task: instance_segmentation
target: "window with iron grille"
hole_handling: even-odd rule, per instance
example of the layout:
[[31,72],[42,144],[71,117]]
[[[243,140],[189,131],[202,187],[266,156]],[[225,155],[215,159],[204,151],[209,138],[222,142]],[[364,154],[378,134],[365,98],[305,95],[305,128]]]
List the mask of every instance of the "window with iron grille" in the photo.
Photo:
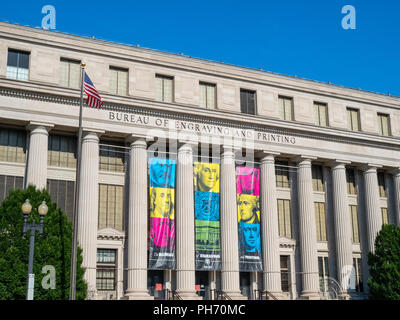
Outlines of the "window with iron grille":
[[314,191],[318,191],[323,192],[324,190],[323,170],[322,166],[318,165],[312,165],[312,173],[313,189]]
[[321,202],[315,202],[314,205],[315,215],[316,221],[317,241],[327,241],[326,224],[326,222],[325,203]]
[[116,289],[116,271],[117,267],[116,260],[117,251],[113,249],[97,249],[97,259],[96,282],[96,286],[97,290],[102,291],[112,291]]
[[356,280],[356,292],[363,292],[363,284],[362,265],[362,259],[360,258],[353,258],[353,266],[355,270]]
[[384,172],[378,172],[377,174],[378,180],[378,184],[380,197],[387,197],[387,194],[385,180],[385,176]]
[[48,141],[48,165],[50,166],[70,168],[76,168],[76,153],[77,141],[76,137],[70,136],[65,136],[50,134]]
[[4,128],[0,128],[0,161],[13,162],[21,163],[25,163],[26,159],[26,132],[21,130],[17,130]]
[[114,185],[99,184],[99,210],[98,229],[109,227],[122,231],[123,229],[123,187]]
[[285,255],[281,255],[283,256],[280,256],[280,262],[281,282],[281,288],[282,292],[289,292],[290,285],[289,276],[290,278],[289,271],[289,259],[290,257]]
[[80,88],[81,70],[80,66],[81,62],[80,61],[72,60],[61,58],[60,63],[60,85],[63,86],[71,88],[78,89]]
[[328,125],[327,116],[327,105],[322,103],[319,103],[315,102],[314,105],[314,114],[315,124],[318,126],[322,126],[326,127]]
[[200,82],[200,107],[210,109],[215,109],[216,107],[216,86],[217,85],[208,83]]
[[51,196],[51,200],[57,204],[57,207],[61,209],[65,213],[66,213],[69,221],[73,221],[73,215],[75,194],[74,193],[75,182],[73,181],[56,180],[52,179],[47,179],[47,190]]
[[290,188],[290,180],[289,173],[288,162],[284,161],[276,161],[275,164],[276,185],[276,187],[286,188]]
[[293,99],[289,97],[278,96],[279,109],[279,113],[280,119],[285,120],[291,121],[293,118]]
[[156,98],[158,101],[167,102],[172,102],[173,100],[173,77],[166,76],[160,75],[156,75]]
[[249,90],[241,89],[240,90],[241,111],[241,112],[247,114],[255,115],[256,113],[256,93],[257,92]]
[[385,136],[389,136],[390,134],[390,125],[389,116],[388,114],[384,114],[378,113],[378,131],[380,135]]
[[22,51],[10,49],[9,48],[8,53],[7,68],[6,73],[6,77],[9,78],[19,80],[29,80],[29,57],[30,53]]
[[114,143],[104,141],[100,143],[99,150],[99,170],[104,171],[120,172],[124,172],[125,168],[125,150],[121,144]]
[[121,95],[124,96],[128,94],[128,70],[119,68],[113,67],[110,66],[109,70],[110,74],[110,92],[117,95]]
[[360,126],[359,113],[359,109],[347,108],[347,115],[348,125],[348,129],[352,131],[360,131]]
[[291,217],[290,200],[280,199],[277,200],[278,204],[278,219],[279,231],[279,235],[287,238],[291,238],[292,237],[291,222]]
[[350,215],[352,231],[352,242],[355,243],[360,243],[359,232],[358,215],[357,210],[357,206],[355,205],[350,205],[349,207],[350,211]]
[[17,189],[23,189],[23,177],[12,176],[4,175],[0,175],[0,203],[6,198],[8,197],[10,190]]
[[355,172],[353,168],[348,168],[347,167],[346,172],[347,188],[348,194],[353,195],[357,194],[357,191],[355,179]]

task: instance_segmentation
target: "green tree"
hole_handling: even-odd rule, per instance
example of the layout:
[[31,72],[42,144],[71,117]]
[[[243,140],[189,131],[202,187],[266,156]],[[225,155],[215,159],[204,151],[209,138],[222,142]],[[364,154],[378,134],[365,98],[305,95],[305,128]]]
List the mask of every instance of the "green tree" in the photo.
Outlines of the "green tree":
[[[72,223],[67,220],[67,216],[51,201],[50,196],[46,190],[40,191],[31,185],[25,190],[12,190],[7,198],[1,203],[0,210],[0,299],[25,299],[26,296],[30,230],[23,237],[23,216],[21,207],[27,198],[32,205],[32,211],[27,221],[39,223],[39,215],[37,209],[44,199],[47,203],[49,210],[44,219],[44,226],[42,236],[37,232],[35,236],[34,261],[33,271],[35,277],[34,300],[60,300],[69,299],[70,270],[72,243]],[[84,270],[82,266],[82,250],[78,246],[76,286],[76,299],[85,299],[87,292],[87,285],[83,278]],[[47,274],[42,273],[42,268],[47,265],[55,266],[56,274],[56,284],[55,289],[43,289],[42,280]]]
[[370,269],[370,279],[367,281],[370,289],[370,299],[400,300],[400,228],[392,225],[384,225],[378,234],[375,241],[375,252],[368,255],[368,262]]

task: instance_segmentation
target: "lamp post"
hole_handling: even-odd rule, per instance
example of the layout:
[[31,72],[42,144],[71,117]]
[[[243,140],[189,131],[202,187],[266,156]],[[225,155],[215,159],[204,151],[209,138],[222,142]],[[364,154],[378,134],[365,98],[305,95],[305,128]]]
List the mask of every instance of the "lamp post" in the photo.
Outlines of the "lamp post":
[[36,224],[35,222],[27,223],[28,217],[32,210],[32,206],[29,201],[27,198],[25,202],[22,206],[22,211],[24,216],[23,231],[24,236],[27,231],[30,231],[30,246],[29,253],[28,272],[27,287],[26,300],[33,300],[34,290],[34,280],[33,267],[34,245],[34,240],[36,231],[42,234],[43,230],[43,225],[44,217],[48,211],[48,207],[45,201],[38,207],[38,211],[40,215],[40,223]]

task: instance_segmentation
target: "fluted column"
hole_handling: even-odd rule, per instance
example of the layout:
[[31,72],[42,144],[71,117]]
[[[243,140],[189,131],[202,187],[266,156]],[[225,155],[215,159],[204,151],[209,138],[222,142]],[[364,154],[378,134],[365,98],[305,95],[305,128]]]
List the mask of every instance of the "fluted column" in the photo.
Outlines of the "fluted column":
[[298,159],[297,185],[298,187],[298,198],[299,230],[300,246],[302,281],[302,292],[301,297],[305,299],[319,299],[319,278],[318,267],[316,231],[316,226],[314,209],[311,164],[311,159],[302,157]]
[[30,123],[27,128],[30,130],[30,135],[28,157],[26,179],[26,186],[31,185],[35,186],[39,189],[43,189],[47,187],[47,170],[48,148],[48,132],[54,125],[35,123]]
[[129,193],[128,226],[128,260],[127,287],[125,299],[136,299],[140,300],[145,299],[153,299],[154,297],[150,296],[147,287],[147,266],[148,214],[148,206],[147,195],[148,191],[147,184],[147,144],[145,138],[133,137],[127,140],[130,144],[129,169]]
[[264,289],[279,297],[282,293],[281,288],[280,261],[279,244],[279,232],[277,206],[276,188],[275,167],[274,154],[265,153],[262,156],[260,165],[261,173],[260,193],[261,207],[261,220],[262,228],[264,276]]
[[97,245],[98,213],[99,190],[98,179],[99,155],[99,138],[98,133],[84,131],[83,134],[81,154],[81,163],[78,211],[78,242],[83,251],[83,261],[82,265],[86,269],[84,277],[88,285],[88,296],[92,295],[96,290],[96,267]]
[[195,290],[195,232],[194,209],[193,182],[193,153],[192,148],[196,145],[191,143],[183,143],[178,150],[177,170],[176,177],[176,240],[177,274],[176,292],[184,299],[200,299]]
[[379,195],[377,173],[377,168],[374,166],[364,166],[363,169],[364,180],[365,190],[365,212],[367,232],[367,244],[368,252],[374,252],[375,239],[377,234],[381,229],[382,225],[382,218],[380,210],[379,199]]
[[395,203],[394,207],[395,209],[395,222],[400,228],[400,168],[396,168],[393,172],[394,195],[394,199]]
[[236,199],[235,155],[232,147],[225,147],[224,145],[221,158],[221,183],[220,198],[221,220],[221,257],[222,261],[221,284],[222,291],[229,295],[233,299],[244,299],[240,292],[239,271],[238,233],[238,227]]
[[342,294],[347,300],[348,296],[347,293],[348,289],[348,282],[345,281],[353,267],[352,258],[352,245],[350,219],[348,200],[346,174],[346,170],[345,163],[341,162],[334,162],[331,164],[332,174],[333,211],[334,221],[335,242],[337,269],[337,278],[339,283],[344,290]]

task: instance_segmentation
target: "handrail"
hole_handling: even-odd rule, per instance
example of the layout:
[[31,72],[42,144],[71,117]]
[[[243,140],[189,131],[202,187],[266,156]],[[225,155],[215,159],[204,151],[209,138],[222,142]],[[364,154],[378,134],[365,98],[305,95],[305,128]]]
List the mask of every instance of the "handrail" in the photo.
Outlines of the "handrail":
[[265,300],[271,300],[269,299],[268,298],[268,297],[272,298],[272,300],[279,300],[278,298],[269,291],[267,290],[260,291],[262,290],[258,291],[260,292],[259,298],[260,300],[264,300],[263,298],[265,294]]
[[232,300],[232,299],[226,292],[222,291],[217,291],[217,300]]
[[167,300],[183,300],[181,296],[174,290],[167,290]]

